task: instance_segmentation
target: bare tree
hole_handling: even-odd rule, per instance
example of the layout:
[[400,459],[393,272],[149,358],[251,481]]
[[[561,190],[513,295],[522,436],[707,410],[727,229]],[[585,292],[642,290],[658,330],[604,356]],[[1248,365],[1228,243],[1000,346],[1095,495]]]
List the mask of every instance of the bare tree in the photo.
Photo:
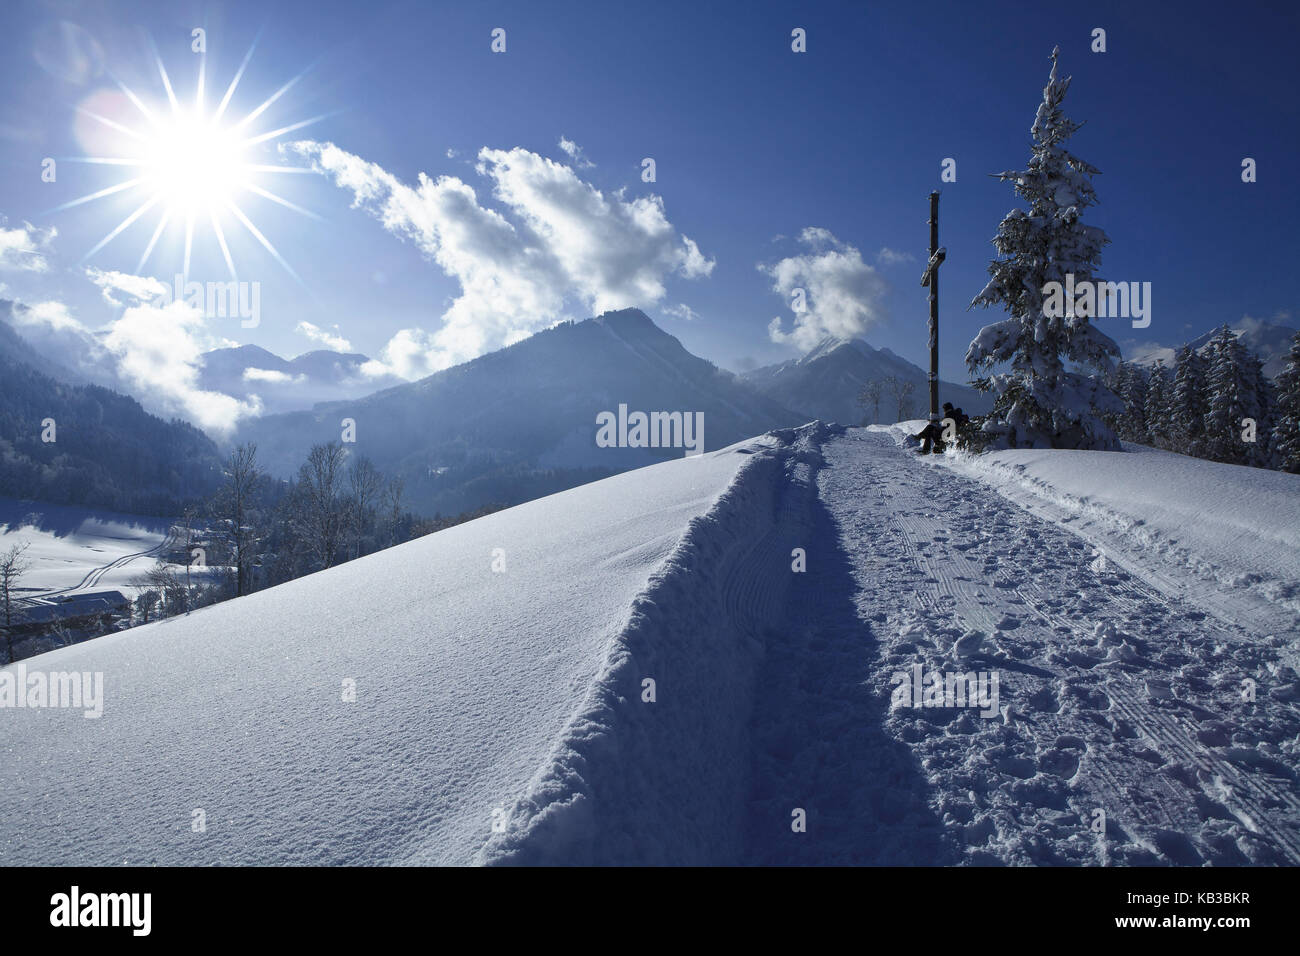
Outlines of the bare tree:
[[383,476],[367,457],[357,457],[353,463],[348,475],[348,486],[351,522],[354,538],[353,558],[361,556],[363,539],[367,531],[372,524],[375,505],[383,489]]
[[333,566],[347,529],[348,503],[343,497],[344,465],[348,453],[334,441],[324,445],[313,446],[305,463],[301,466],[297,489],[300,496],[300,514],[303,536],[311,553],[322,568]]
[[912,396],[915,390],[915,382],[904,380],[893,377],[886,379],[896,403],[897,421],[903,421],[910,418],[912,409]]
[[230,455],[224,467],[226,482],[218,496],[217,503],[219,513],[231,523],[236,568],[235,579],[236,596],[241,596],[250,590],[251,566],[253,547],[251,523],[251,512],[254,486],[262,471],[256,461],[257,444],[248,443],[238,446]]
[[387,517],[389,544],[391,546],[396,543],[397,530],[401,517],[402,501],[404,486],[403,478],[394,475],[385,485],[382,493],[383,505]]
[[142,575],[134,579],[130,583],[141,590],[141,597],[147,593],[156,596],[155,604],[161,604],[157,617],[170,616],[183,613],[190,609],[190,590],[184,581],[165,560],[159,559]]
[[150,614],[159,601],[159,594],[155,591],[147,590],[139,593],[135,603],[141,617],[141,624],[147,624],[150,620]]
[[188,596],[192,593],[191,582],[191,567],[193,560],[193,539],[194,526],[197,516],[197,508],[188,505],[184,510],[183,515],[186,539],[185,544],[186,559],[185,582],[185,588],[188,606]]
[[865,383],[860,393],[858,401],[865,411],[868,407],[873,410],[872,423],[879,423],[879,406],[883,391],[883,384],[879,381],[870,381]]
[[15,608],[17,586],[21,578],[31,567],[31,562],[22,556],[30,546],[30,541],[12,545],[9,550],[0,555],[0,602],[3,606],[4,626],[8,663],[14,663],[12,631],[15,618],[18,613]]

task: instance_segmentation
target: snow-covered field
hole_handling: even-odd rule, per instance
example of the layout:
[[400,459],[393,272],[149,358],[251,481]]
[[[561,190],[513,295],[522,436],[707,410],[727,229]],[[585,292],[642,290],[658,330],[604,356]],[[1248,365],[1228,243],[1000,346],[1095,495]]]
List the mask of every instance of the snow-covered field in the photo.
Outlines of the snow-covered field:
[[[79,710],[2,709],[0,863],[106,863],[1293,863],[1300,862],[1300,695],[1296,609],[1300,479],[1154,453],[1008,452],[978,460],[913,456],[896,430],[810,426],[617,476],[495,514],[253,596],[29,659],[28,670],[103,672],[103,717],[87,720]],[[947,700],[924,691],[968,673],[978,700]]]
[[30,543],[24,557],[32,566],[20,581],[20,596],[27,598],[87,591],[116,589],[133,596],[129,582],[148,569],[166,542],[170,523],[165,519],[115,514],[83,508],[22,501],[0,498],[0,551],[6,551],[15,544]]

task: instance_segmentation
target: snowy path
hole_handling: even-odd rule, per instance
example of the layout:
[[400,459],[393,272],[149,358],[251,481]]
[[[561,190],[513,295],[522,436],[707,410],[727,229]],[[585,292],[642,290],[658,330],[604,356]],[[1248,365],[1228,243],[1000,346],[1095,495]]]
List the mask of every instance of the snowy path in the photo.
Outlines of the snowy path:
[[[1112,563],[1104,567],[1079,537],[1012,504],[988,487],[898,449],[886,433],[855,430],[827,444],[818,487],[830,520],[809,546],[809,569],[776,657],[765,707],[756,710],[755,794],[750,823],[752,859],[771,862],[1178,863],[1300,862],[1300,802],[1296,784],[1296,737],[1300,727],[1293,673],[1279,669],[1281,638],[1266,640],[1168,598]],[[968,708],[889,708],[893,674],[910,673],[915,663],[936,672],[998,671],[1002,713],[988,720]],[[807,808],[808,833],[789,833],[790,807]],[[954,644],[986,636],[979,650],[961,660]],[[846,573],[854,580],[852,617],[842,606]],[[1242,680],[1258,682],[1257,703],[1243,701]],[[1105,812],[1104,836],[1093,828]]]

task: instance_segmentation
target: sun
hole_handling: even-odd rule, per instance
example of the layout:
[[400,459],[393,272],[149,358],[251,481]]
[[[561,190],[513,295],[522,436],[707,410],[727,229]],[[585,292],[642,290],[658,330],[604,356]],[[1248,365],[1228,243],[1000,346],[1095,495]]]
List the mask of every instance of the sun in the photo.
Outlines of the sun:
[[168,213],[185,215],[210,215],[213,210],[224,210],[247,185],[247,152],[241,136],[218,123],[207,120],[193,112],[182,112],[170,118],[148,137],[141,150],[140,165],[143,176],[142,188],[157,199]]
[[112,78],[136,115],[133,123],[128,117],[110,118],[83,102],[77,112],[114,132],[121,149],[116,155],[68,157],[71,162],[116,166],[127,170],[126,179],[53,208],[54,213],[115,194],[136,194],[142,202],[81,258],[83,265],[137,221],[151,214],[157,221],[135,270],[141,273],[170,223],[184,225],[184,276],[188,278],[196,229],[212,229],[232,278],[239,278],[222,223],[233,216],[299,283],[299,277],[239,204],[249,193],[313,218],[320,218],[270,190],[265,184],[273,175],[311,173],[311,169],[256,162],[256,147],[326,118],[325,114],[265,132],[252,132],[255,122],[307,73],[298,74],[238,121],[227,118],[227,109],[256,47],[254,42],[215,109],[205,103],[205,52],[199,62],[196,90],[192,101],[181,103],[160,57],[154,56],[167,101],[165,108],[152,108],[120,79]]

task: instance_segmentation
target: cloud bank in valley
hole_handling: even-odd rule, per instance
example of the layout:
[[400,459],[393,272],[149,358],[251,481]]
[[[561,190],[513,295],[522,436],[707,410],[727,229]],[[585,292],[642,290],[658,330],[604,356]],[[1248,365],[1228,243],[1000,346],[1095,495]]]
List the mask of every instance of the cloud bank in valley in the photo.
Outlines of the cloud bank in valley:
[[167,288],[154,278],[88,268],[84,275],[100,289],[105,301],[123,309],[117,319],[95,329],[80,321],[64,303],[52,300],[14,304],[10,319],[43,354],[58,356],[64,363],[95,381],[131,393],[153,412],[184,417],[207,431],[220,435],[228,434],[241,418],[261,414],[262,406],[256,396],[241,399],[199,387],[203,353],[233,343],[212,333],[202,312],[182,300],[168,301],[158,298]]

